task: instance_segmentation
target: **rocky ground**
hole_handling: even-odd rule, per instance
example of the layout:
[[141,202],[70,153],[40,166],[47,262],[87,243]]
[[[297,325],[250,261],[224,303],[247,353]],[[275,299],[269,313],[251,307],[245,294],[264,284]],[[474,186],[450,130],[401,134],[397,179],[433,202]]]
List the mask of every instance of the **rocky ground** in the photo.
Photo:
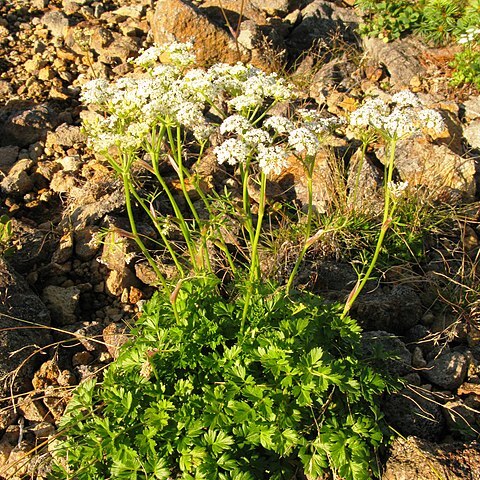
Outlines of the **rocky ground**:
[[[354,33],[360,19],[349,1],[247,0],[240,14],[240,1],[124,0],[0,0],[0,213],[11,217],[14,235],[9,249],[0,260],[0,478],[42,478],[48,467],[48,454],[42,446],[54,433],[73,386],[105,367],[115,357],[142,300],[152,294],[152,273],[118,229],[127,228],[122,192],[109,169],[89,152],[81,126],[80,86],[93,77],[117,78],[132,71],[128,59],[153,42],[194,39],[200,63],[243,60],[270,71],[288,64],[307,98],[336,115],[345,115],[364,95],[409,88],[418,93],[428,105],[440,109],[449,127],[447,136],[431,141],[407,141],[398,147],[397,168],[402,179],[436,193],[437,199],[469,203],[468,219],[437,242],[434,254],[421,269],[390,271],[373,292],[362,296],[352,314],[365,326],[365,349],[380,343],[396,354],[399,360],[388,362],[392,373],[409,379],[409,387],[385,400],[384,410],[390,423],[406,438],[399,439],[385,458],[384,479],[480,479],[480,450],[476,440],[480,422],[480,331],[475,327],[480,306],[471,290],[457,288],[463,276],[475,279],[474,263],[480,247],[477,230],[478,164],[480,145],[480,98],[477,91],[449,89],[446,64],[453,50],[428,48],[413,37],[386,44],[376,39],[360,41]],[[356,278],[351,266],[327,258],[312,262],[310,275],[312,288],[330,298],[344,299]],[[374,160],[367,162],[361,177],[363,194],[355,200],[369,205],[381,181],[382,167]],[[325,169],[315,177],[316,207],[321,210],[331,202]],[[438,293],[450,285],[442,275],[454,275],[453,290],[462,296],[463,306],[443,302]],[[301,175],[294,175],[293,184],[299,201],[305,193]],[[338,150],[344,152],[350,147],[346,139],[339,139]],[[227,28],[221,4],[232,28]],[[34,456],[25,455],[38,446]]]

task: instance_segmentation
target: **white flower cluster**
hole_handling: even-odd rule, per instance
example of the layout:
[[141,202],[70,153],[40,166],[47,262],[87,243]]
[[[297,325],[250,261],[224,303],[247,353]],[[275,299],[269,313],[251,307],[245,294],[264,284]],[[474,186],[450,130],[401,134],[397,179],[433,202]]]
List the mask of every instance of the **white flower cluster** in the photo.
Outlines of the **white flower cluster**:
[[331,131],[342,123],[337,117],[325,118],[313,110],[300,109],[296,113],[297,118],[293,120],[283,116],[275,115],[266,117],[260,126],[255,125],[261,122],[251,121],[242,114],[236,113],[226,118],[220,126],[220,133],[224,135],[234,135],[236,138],[229,138],[222,144],[214,149],[218,162],[233,165],[246,162],[248,158],[256,160],[260,169],[267,175],[279,175],[288,165],[287,159],[291,155],[314,157],[318,151],[322,139],[327,131]]
[[366,102],[351,114],[349,121],[350,129],[349,134],[354,136],[368,128],[372,128],[386,137],[390,139],[399,139],[406,138],[412,135],[416,132],[423,130],[429,133],[441,133],[447,128],[440,113],[432,109],[426,109],[421,101],[415,94],[408,90],[403,90],[393,95],[390,102],[386,102],[378,98],[371,99]]
[[458,40],[458,44],[466,44],[475,41],[476,37],[480,35],[480,28],[471,27],[467,29],[466,29],[465,33],[460,36]]
[[112,82],[102,79],[91,80],[82,87],[81,100],[86,104],[93,104],[104,116],[106,121],[87,126],[93,138],[91,144],[97,151],[104,151],[112,145],[140,148],[147,135],[160,125],[181,126],[191,132],[199,142],[206,141],[216,128],[204,115],[211,108],[223,117],[229,115],[224,106],[240,115],[230,117],[230,123],[224,122],[222,133],[242,134],[247,145],[256,146],[271,141],[268,131],[256,131],[245,117],[249,112],[260,111],[275,102],[292,98],[293,90],[283,79],[274,74],[267,74],[254,67],[240,63],[235,65],[217,64],[207,70],[186,68],[195,60],[191,43],[175,43],[168,45],[154,46],[145,50],[132,62],[145,70],[146,76],[124,77]]

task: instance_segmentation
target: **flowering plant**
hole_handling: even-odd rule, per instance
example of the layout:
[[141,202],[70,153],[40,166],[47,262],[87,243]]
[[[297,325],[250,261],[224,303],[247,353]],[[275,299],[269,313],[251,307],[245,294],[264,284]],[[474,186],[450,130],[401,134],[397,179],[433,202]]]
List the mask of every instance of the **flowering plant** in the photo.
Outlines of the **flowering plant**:
[[[315,214],[312,200],[313,176],[317,154],[327,136],[344,122],[306,107],[287,117],[272,112],[276,104],[294,99],[294,91],[282,78],[245,65],[215,65],[207,70],[191,68],[190,45],[176,44],[146,50],[133,61],[142,74],[114,81],[94,80],[85,85],[81,96],[98,114],[87,124],[92,148],[106,157],[123,182],[132,235],[158,276],[163,288],[146,304],[133,339],[107,371],[102,386],[89,381],[78,389],[62,423],[65,437],[59,448],[67,462],[57,464],[56,478],[103,478],[203,478],[216,479],[293,478],[298,470],[317,478],[328,469],[348,480],[364,480],[378,474],[371,452],[387,440],[377,399],[392,384],[374,370],[360,352],[360,329],[347,313],[373,270],[399,198],[409,186],[404,182],[394,182],[393,171],[396,142],[426,128],[431,131],[443,128],[442,119],[409,91],[399,92],[388,102],[371,99],[351,115],[348,127],[350,135],[366,139],[380,135],[387,143],[388,157],[385,163],[385,210],[375,253],[366,273],[361,275],[341,314],[338,306],[327,305],[316,295],[292,291],[293,280],[314,236],[310,237]],[[283,290],[261,279],[259,251],[267,205],[267,179],[280,175],[293,157],[303,165],[308,191],[307,213],[304,242]],[[208,153],[240,186],[240,214],[246,276],[224,240],[221,215],[215,214],[215,201],[229,202],[228,182],[214,194],[205,189],[194,168]],[[134,201],[146,213],[178,270],[180,278],[173,289],[136,227]],[[233,272],[234,282],[219,285],[209,251],[217,246]],[[149,172],[159,191],[145,196],[138,170]],[[163,214],[154,202],[160,194],[169,200],[173,215]],[[166,169],[177,174],[184,205],[165,173]],[[248,185],[253,181],[260,185],[255,215]],[[180,231],[186,249],[170,240],[172,224]]]

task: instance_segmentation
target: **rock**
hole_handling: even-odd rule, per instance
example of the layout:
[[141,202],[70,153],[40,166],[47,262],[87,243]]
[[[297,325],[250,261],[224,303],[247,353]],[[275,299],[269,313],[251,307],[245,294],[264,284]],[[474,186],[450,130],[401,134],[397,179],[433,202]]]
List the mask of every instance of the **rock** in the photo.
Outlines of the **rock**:
[[[411,371],[412,355],[401,340],[397,337],[385,331],[371,331],[367,332],[363,332],[361,338],[361,346],[362,356],[373,360],[376,366],[395,378],[403,376]],[[380,359],[374,356],[380,352]]]
[[68,19],[61,11],[57,10],[53,10],[48,12],[42,17],[41,21],[46,27],[55,38],[60,38],[64,36],[67,29],[68,29],[69,23]]
[[351,311],[353,317],[357,319],[366,330],[382,330],[399,335],[403,335],[406,331],[419,322],[422,314],[422,304],[417,294],[412,288],[405,285],[394,285],[390,291],[377,290],[372,293],[361,293]]
[[66,232],[61,238],[57,249],[52,256],[52,262],[60,264],[64,263],[71,259],[73,251],[73,232]]
[[125,324],[111,323],[103,330],[103,339],[106,345],[108,351],[111,356],[114,360],[118,358],[119,353],[121,346],[125,344],[129,339],[127,332],[127,328]]
[[199,65],[208,66],[218,62],[231,63],[241,61],[248,63],[251,59],[251,54],[220,26],[213,22],[202,10],[186,0],[157,0],[155,13],[151,22],[151,27],[154,40],[157,44],[169,43],[175,40],[183,42],[194,40],[194,49]]
[[435,441],[440,439],[445,427],[445,420],[443,416],[442,409],[438,402],[430,392],[423,388],[418,389],[418,393],[407,388],[390,395],[384,400],[382,408],[387,422],[391,425],[403,435],[414,435],[424,439]]
[[307,50],[320,41],[331,42],[334,35],[340,31],[344,39],[356,41],[354,32],[360,21],[360,18],[353,9],[339,6],[333,2],[321,0],[314,0],[301,10],[301,23],[293,29],[287,42],[288,46],[297,54]]
[[128,59],[135,55],[139,49],[135,39],[123,36],[123,35],[113,31],[111,41],[107,43],[104,47],[95,49],[99,56],[98,61],[105,64],[121,63],[126,63]]
[[412,356],[412,366],[417,369],[422,369],[426,367],[427,363],[425,359],[424,358],[423,353],[420,347],[416,346],[413,351]]
[[426,76],[426,70],[419,60],[423,55],[425,48],[424,44],[419,40],[412,37],[398,39],[388,43],[384,43],[381,39],[373,37],[365,37],[363,40],[363,46],[367,56],[374,60],[381,65],[385,65],[390,75],[390,81],[396,87],[400,87],[411,86],[412,81],[422,77]]
[[97,240],[97,235],[101,230],[97,227],[86,227],[75,232],[75,254],[79,259],[83,261],[87,261],[93,258],[97,253],[100,247],[100,243]]
[[49,413],[47,409],[40,398],[36,398],[32,395],[28,395],[19,401],[18,406],[19,411],[24,418],[30,422],[42,422],[47,419],[50,419]]
[[39,359],[40,354],[43,348],[52,343],[51,335],[47,330],[42,328],[50,326],[50,313],[40,299],[30,289],[24,280],[0,257],[0,319],[2,327],[0,331],[0,389],[0,398],[8,398],[12,393],[17,394],[31,389],[31,379]]
[[50,285],[43,290],[42,297],[43,300],[51,312],[52,319],[57,326],[62,326],[72,324],[77,321],[76,311],[80,297],[80,290],[75,286],[66,288]]
[[[313,205],[318,213],[325,213],[333,200],[335,173],[332,163],[331,152],[324,149],[318,151],[315,161],[315,166],[312,177],[313,189]],[[303,163],[296,157],[292,155],[287,159],[288,165],[278,176],[273,179],[280,187],[280,191],[287,192],[292,196],[291,200],[298,201],[305,207],[308,202],[308,195],[307,180]]]
[[260,0],[251,0],[251,4],[255,7],[262,10],[267,14],[271,16],[282,15],[282,16],[288,13],[299,5],[301,1],[295,0],[268,0],[264,1]]
[[361,151],[357,150],[350,160],[350,167],[348,171],[347,185],[348,189],[348,204],[353,208],[357,209],[362,212],[376,212],[381,211],[383,204],[383,172],[367,155],[364,159]]
[[18,158],[19,150],[20,150],[18,146],[8,146],[4,147],[0,147],[0,171],[7,174],[10,169],[14,164]]
[[15,111],[7,118],[3,127],[0,131],[0,146],[12,145],[16,145],[20,147],[25,147],[45,139],[48,131],[53,129],[56,123],[55,116],[51,109],[45,105],[38,105],[18,111]]
[[480,476],[480,445],[477,441],[470,444],[454,443],[449,444],[443,443],[439,445],[417,438],[410,436],[406,438],[397,437],[392,445],[390,455],[386,465],[382,480],[437,480],[441,479],[450,480],[477,480]]
[[472,120],[480,118],[480,95],[472,96],[469,96],[468,100],[464,101],[465,116],[468,120]]
[[478,414],[476,414],[477,409],[469,405],[458,397],[450,401],[447,401],[443,406],[443,413],[446,420],[446,424],[449,430],[458,438],[466,438],[473,439],[477,437],[478,421],[477,422]]
[[398,142],[395,154],[395,165],[402,181],[408,181],[410,187],[419,186],[425,187],[431,194],[431,199],[438,199],[454,201],[462,197],[466,199],[473,199],[475,195],[475,162],[473,158],[463,158],[453,152],[445,145],[435,145],[427,141],[422,137],[412,137]]
[[442,388],[449,390],[453,390],[459,387],[465,379],[468,367],[468,358],[465,354],[455,351],[443,354],[428,363],[426,369],[422,371],[423,376],[429,381]]
[[45,230],[38,228],[12,217],[12,226],[15,233],[15,238],[14,247],[9,254],[9,260],[19,273],[29,273],[35,265],[49,262],[50,258],[57,246],[58,241],[53,235],[49,235],[50,230]]
[[17,161],[13,167],[10,170],[7,176],[1,181],[0,186],[3,192],[8,195],[17,196],[22,197],[33,189],[34,184],[28,172],[34,163],[30,160],[25,159]]
[[476,149],[480,149],[480,119],[475,119],[477,120],[472,121],[469,125],[465,127],[463,131],[463,135],[465,139],[472,148]]
[[65,147],[71,147],[78,143],[84,143],[86,140],[86,136],[79,126],[68,125],[64,123],[57,127],[55,131],[47,133],[46,142],[46,146],[49,147],[56,145],[59,145]]

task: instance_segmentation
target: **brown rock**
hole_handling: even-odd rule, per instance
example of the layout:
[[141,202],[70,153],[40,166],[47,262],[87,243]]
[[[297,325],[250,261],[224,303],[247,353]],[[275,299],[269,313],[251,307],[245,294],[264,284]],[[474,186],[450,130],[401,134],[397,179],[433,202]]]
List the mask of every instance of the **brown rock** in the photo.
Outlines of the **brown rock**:
[[223,29],[216,25],[199,9],[186,0],[158,0],[151,25],[154,41],[158,44],[170,43],[175,40],[183,42],[193,40],[198,63],[207,67],[217,62],[234,63],[238,61],[248,62],[251,56],[248,51],[235,42],[234,38]]
[[460,196],[467,200],[474,198],[476,188],[475,183],[475,163],[473,158],[463,158],[453,152],[445,145],[434,145],[422,137],[414,137],[398,142],[395,154],[395,164],[402,181],[408,181],[410,187],[419,186],[425,187],[429,193],[431,198],[453,201],[458,200]]
[[126,332],[127,328],[124,324],[110,323],[103,331],[103,337],[108,351],[112,357],[114,359],[118,358],[120,347],[127,342],[129,338]]
[[[324,213],[333,200],[335,184],[335,171],[332,165],[331,153],[326,150],[319,150],[316,157],[312,180],[313,184],[313,205],[319,213]],[[304,205],[308,205],[308,198],[307,179],[303,163],[295,156],[288,157],[289,166],[274,180],[279,184],[283,191],[294,193],[294,199],[300,201]]]
[[31,422],[42,422],[49,419],[49,413],[47,409],[43,403],[40,399],[35,399],[33,396],[29,395],[23,399],[19,402],[18,406],[19,410],[25,419]]
[[392,447],[390,456],[382,480],[438,480],[439,478],[447,480],[478,480],[480,476],[480,446],[477,441],[467,445],[459,443],[438,445],[415,437],[407,438],[397,438]]
[[420,41],[411,37],[395,40],[385,44],[381,39],[373,37],[363,39],[364,48],[369,57],[376,61],[378,64],[385,65],[389,73],[392,84],[399,87],[404,86],[411,86],[411,80],[426,76],[426,70],[419,60],[426,49],[425,45]]

